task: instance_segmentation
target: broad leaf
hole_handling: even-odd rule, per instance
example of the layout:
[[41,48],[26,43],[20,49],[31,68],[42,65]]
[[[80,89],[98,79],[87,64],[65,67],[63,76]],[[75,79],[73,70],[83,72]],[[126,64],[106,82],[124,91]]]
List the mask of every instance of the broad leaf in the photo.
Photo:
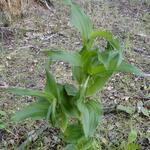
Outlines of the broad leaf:
[[58,100],[59,98],[59,92],[57,86],[57,85],[54,78],[50,73],[48,70],[49,69],[44,70],[46,71],[46,78],[45,91],[48,93],[52,93]]
[[70,91],[68,88],[66,91],[66,87],[61,85],[59,85],[59,89],[61,98],[61,106],[63,110],[63,111],[66,115],[75,117],[79,116],[79,112],[77,107],[76,105],[76,101],[73,96],[74,95],[76,94],[76,90],[75,89],[71,89],[74,91]]
[[41,91],[35,90],[26,89],[20,88],[8,88],[7,91],[14,94],[21,95],[33,96],[38,97],[45,97],[45,93]]
[[85,103],[81,103],[79,102],[77,106],[78,106],[79,111],[81,112],[81,121],[82,123],[85,136],[85,137],[92,136],[94,133],[97,127],[100,122],[102,115],[102,109],[101,105],[97,102],[92,100],[89,100],[89,101]]
[[85,74],[82,67],[74,66],[76,67],[72,67],[73,78],[77,81],[78,84],[81,84],[86,77],[87,76],[86,73]]
[[80,89],[78,101],[83,101],[86,96],[86,91],[88,86],[88,82],[89,82],[90,77],[89,75],[80,87]]
[[90,150],[91,149],[93,145],[92,146],[93,142],[93,139],[91,138],[82,138],[78,141],[77,145],[77,149],[80,150]]
[[102,118],[103,111],[102,110],[102,105],[100,103],[93,100],[91,100],[87,102],[86,105],[88,109],[90,116],[90,133],[89,131],[90,135],[93,135],[96,129]]
[[57,50],[55,51],[51,50],[49,51],[44,51],[47,53],[50,58],[50,59],[55,60],[57,60],[69,63],[73,66],[81,66],[81,57],[77,52],[71,53],[67,51],[63,50]]
[[83,67],[84,74],[86,74],[89,67],[89,66],[93,64],[93,60],[94,61],[97,59],[98,62],[97,51],[98,50],[90,50],[82,49],[80,53],[82,59]]
[[63,138],[67,143],[71,143],[76,144],[78,140],[84,136],[83,130],[81,125],[79,124],[72,124],[68,126],[63,135],[64,137]]
[[56,108],[55,115],[55,127],[60,128],[63,133],[66,129],[68,124],[68,119],[66,115],[61,108],[61,107],[57,109]]
[[47,114],[50,104],[48,101],[40,101],[30,104],[19,111],[15,113],[14,117],[13,115],[13,120],[18,122],[21,121],[22,121],[28,118],[37,119],[46,119]]
[[90,37],[91,31],[92,33],[92,25],[91,21],[87,15],[85,15],[84,11],[77,5],[76,4],[72,4],[71,7],[71,22],[79,31],[81,33],[84,44],[87,42]]
[[14,94],[20,95],[31,96],[40,97],[44,98],[50,102],[54,99],[54,96],[52,94],[37,90],[26,89],[20,88],[8,88],[7,91]]
[[52,108],[51,113],[51,119],[50,120],[53,126],[57,125],[56,124],[57,119],[56,118],[56,107],[57,103],[56,100],[52,100],[54,101],[51,103],[51,110]]
[[113,36],[111,32],[107,31],[97,30],[99,31],[93,31],[91,34],[91,38],[94,39],[98,37],[104,38],[105,39],[108,41],[113,41]]
[[76,96],[76,95],[78,92],[75,86],[70,84],[65,84],[64,87],[66,92],[68,96]]
[[117,67],[121,64],[122,60],[121,53],[115,51],[111,51],[107,52],[109,51],[105,51],[101,53],[100,52],[98,57],[100,62],[105,66],[106,70],[112,71],[113,72],[116,68]]
[[[103,64],[99,64],[97,65],[93,65],[89,66],[88,71],[88,72],[90,75],[101,74],[107,74],[105,73],[109,71],[107,70],[106,69]],[[111,71],[110,70],[110,72],[111,72]]]
[[147,109],[143,107],[142,106],[141,111],[143,114],[144,115],[148,117],[149,117],[150,114],[148,109]]
[[99,75],[95,75],[90,78],[86,92],[86,96],[88,96],[92,95],[101,90],[102,90],[102,89],[106,83],[107,83],[109,78],[111,77],[112,73],[110,73],[106,74],[108,73],[101,75],[97,74]]
[[85,137],[87,138],[89,136],[90,124],[90,116],[89,111],[86,105],[82,103],[78,103],[78,105],[77,105],[79,110],[81,114],[81,120],[84,132]]
[[[61,112],[63,113],[59,113],[61,114],[58,116],[59,121],[58,119],[59,126],[62,132],[63,131],[64,132],[68,125],[68,121],[69,121],[65,113]],[[61,118],[61,119],[60,120],[60,118]]]
[[0,121],[0,130],[2,130],[6,128],[7,126],[5,123],[1,122],[1,119]]
[[117,110],[119,110],[125,112],[129,114],[133,114],[135,111],[135,109],[136,108],[127,106],[119,105],[117,106]]
[[92,32],[91,37],[91,45],[92,45],[94,40],[98,37],[103,38],[109,42],[109,43],[114,49],[121,50],[121,47],[119,42],[118,39],[114,38],[111,32],[105,31],[94,31],[96,32]]
[[88,50],[84,48],[82,48],[80,52],[80,54],[82,59],[83,65],[84,63],[83,67],[84,66],[90,62],[89,59],[90,61],[93,57],[97,57],[97,51],[99,50],[96,49],[92,50]]
[[123,61],[117,69],[116,67],[116,71],[119,72],[123,72],[132,73],[138,76],[144,76],[144,73],[136,67],[124,61]]
[[73,144],[69,144],[62,150],[77,150],[77,147]]
[[108,70],[108,69],[110,62],[110,61],[112,57],[111,58],[111,53],[106,51],[99,53],[98,58],[100,62],[104,65],[107,70]]
[[128,143],[132,143],[135,142],[135,141],[137,137],[137,131],[135,130],[131,130],[131,131],[128,136]]
[[120,66],[120,65],[122,61],[122,54],[118,52],[112,51],[108,52],[104,51],[104,52],[99,53],[98,57],[99,61],[99,64],[94,65],[94,64],[89,65],[88,69],[88,73],[92,75],[99,74],[104,76],[110,74],[111,74],[115,71],[118,66]]
[[111,70],[113,70],[113,73],[117,67],[119,67],[122,62],[123,58],[121,51],[120,53],[117,52],[113,54],[110,62],[109,67],[108,69]]
[[47,115],[46,116],[46,120],[49,122],[52,110],[52,106],[50,105],[48,108]]
[[125,149],[130,150],[140,150],[139,145],[134,143],[129,143],[125,148]]

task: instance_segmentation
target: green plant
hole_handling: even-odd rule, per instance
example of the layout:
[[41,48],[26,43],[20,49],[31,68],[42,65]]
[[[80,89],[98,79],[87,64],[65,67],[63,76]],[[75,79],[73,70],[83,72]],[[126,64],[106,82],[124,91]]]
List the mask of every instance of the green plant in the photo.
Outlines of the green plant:
[[132,129],[128,136],[128,140],[127,141],[123,141],[119,147],[119,150],[139,150],[139,145],[135,143],[135,142],[137,138],[137,131]]
[[131,107],[127,106],[119,105],[117,106],[117,110],[119,110],[127,113],[131,115],[135,112],[135,108],[130,106]]
[[6,129],[6,125],[7,126],[4,120],[6,116],[6,112],[1,110],[0,111],[0,130],[2,130]]
[[[68,0],[65,1],[71,8],[71,22],[78,30],[81,34],[83,45],[79,51],[72,53],[62,50],[57,50],[45,51],[48,56],[49,56],[49,60],[45,68],[46,76],[46,81],[44,89],[42,91],[38,90],[34,90],[17,88],[9,88],[8,91],[15,94],[33,96],[37,98],[37,101],[24,108],[13,116],[14,121],[22,121],[27,118],[38,119],[46,119],[51,126],[56,127],[60,129],[62,139],[68,144],[64,150],[82,150],[95,149],[95,145],[94,134],[97,127],[101,121],[102,115],[102,106],[99,101],[94,98],[95,93],[103,89],[103,88],[113,74],[117,72],[122,72],[133,73],[137,75],[143,76],[144,75],[140,70],[126,62],[123,57],[123,47],[120,43],[118,39],[113,36],[110,32],[104,31],[93,31],[93,29],[91,21],[80,8],[79,6],[75,4]],[[70,64],[72,68],[73,77],[77,84],[76,85],[70,84],[61,84],[57,83],[52,75],[49,71],[49,66],[53,60],[60,60]],[[106,48],[101,49],[93,47],[94,42],[97,37],[104,38],[107,42]]]
[[141,113],[145,116],[149,117],[150,115],[150,111],[148,109],[148,104],[149,103],[145,103],[145,104],[147,107],[147,108],[145,107],[142,101],[139,101],[137,104],[138,113]]

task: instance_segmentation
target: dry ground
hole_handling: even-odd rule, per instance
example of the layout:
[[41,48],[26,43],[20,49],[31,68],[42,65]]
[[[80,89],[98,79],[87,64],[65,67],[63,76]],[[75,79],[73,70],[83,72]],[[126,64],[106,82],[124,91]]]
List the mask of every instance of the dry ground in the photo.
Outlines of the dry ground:
[[[25,14],[23,19],[16,23],[12,24],[7,33],[3,31],[3,36],[1,36],[0,51],[0,87],[10,86],[25,87],[35,89],[42,89],[45,77],[44,74],[44,64],[47,58],[41,51],[44,47],[49,49],[62,47],[65,49],[73,51],[78,49],[81,45],[81,41],[78,33],[72,28],[68,22],[68,9],[58,2],[54,2],[54,7],[51,8],[51,11],[43,9],[42,7],[32,6]],[[84,0],[81,2],[78,0],[81,5],[92,19],[95,29],[99,28],[109,30],[129,46],[125,51],[125,55],[128,60],[129,61],[137,66],[146,73],[150,73],[150,5],[148,1],[143,2],[123,0],[96,0],[88,1]],[[112,149],[111,145],[116,146],[122,141],[127,139],[127,134],[130,130],[131,126],[138,131],[138,142],[141,146],[141,150],[150,150],[150,118],[140,115],[137,113],[130,116],[120,113],[111,113],[105,115],[102,123],[97,130],[96,137],[98,142],[102,144],[104,150]],[[20,97],[5,93],[0,91],[0,110],[6,111],[6,116],[1,119],[8,124],[5,130],[0,130],[0,149],[16,149],[16,146],[21,144],[26,138],[30,134],[40,127],[44,126],[46,122],[39,121],[33,122],[29,120],[19,124],[15,124],[11,122],[10,118],[12,114],[16,110],[33,101],[34,99],[30,97]],[[148,96],[150,79],[146,78],[141,78],[126,74],[116,74],[110,81],[102,93],[96,94],[99,100],[101,95],[101,100],[104,106],[111,106],[115,104],[121,104],[127,106],[135,106],[140,101],[144,101],[141,97]],[[62,149],[63,144],[58,136],[58,130],[51,128],[43,132],[37,140],[33,143],[31,143],[27,149],[38,149],[42,150],[51,149]],[[66,64],[59,62],[54,64],[51,70],[53,71],[58,82],[71,82],[71,76],[70,67]],[[97,41],[97,45],[102,42]]]

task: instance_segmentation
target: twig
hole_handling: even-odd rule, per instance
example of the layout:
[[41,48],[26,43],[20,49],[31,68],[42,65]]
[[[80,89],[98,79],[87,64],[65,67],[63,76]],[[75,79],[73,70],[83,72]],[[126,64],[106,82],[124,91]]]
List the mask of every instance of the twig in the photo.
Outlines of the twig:
[[53,3],[48,0],[45,0],[45,3],[48,9],[51,10],[51,6],[54,7]]
[[38,32],[40,30],[36,29],[27,29],[23,28],[9,27],[0,27],[0,30],[2,30],[6,31],[4,30],[13,32],[15,30],[29,32]]
[[32,142],[36,140],[37,140],[37,139],[39,136],[40,135],[47,129],[47,126],[45,126],[37,130],[33,133],[27,137],[27,139],[15,150],[24,150],[26,147],[27,146]]
[[[116,104],[110,107],[104,107],[104,115],[106,115],[112,113],[121,113],[119,112],[124,113],[129,115],[137,113],[142,114],[140,110],[140,108],[138,108],[138,106],[131,107],[133,108],[133,112],[131,113],[128,112],[124,110],[118,108],[119,105]],[[140,107],[144,107],[148,109],[149,109],[149,106],[146,105],[150,102],[150,100],[148,100],[142,103],[144,104]]]
[[131,97],[134,99],[145,100],[150,100],[150,97],[145,97],[147,96],[143,97],[133,96],[135,97]]
[[113,105],[115,106],[108,107],[104,107],[104,115],[112,113],[116,113],[117,111],[117,105]]

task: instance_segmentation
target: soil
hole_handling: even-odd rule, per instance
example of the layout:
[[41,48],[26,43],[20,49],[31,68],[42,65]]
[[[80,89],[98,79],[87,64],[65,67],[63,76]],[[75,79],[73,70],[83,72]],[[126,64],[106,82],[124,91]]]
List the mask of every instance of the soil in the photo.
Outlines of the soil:
[[[67,7],[63,6],[60,2],[54,1],[50,11],[40,6],[30,6],[24,15],[23,19],[13,23],[10,27],[4,28],[0,28],[1,34],[0,39],[0,110],[6,111],[6,115],[0,118],[7,125],[5,129],[0,130],[0,149],[7,149],[12,150],[25,141],[28,136],[46,124],[44,121],[34,121],[28,120],[22,123],[16,124],[12,123],[10,119],[13,113],[34,100],[32,97],[21,97],[6,93],[2,89],[9,86],[24,87],[34,89],[42,89],[45,80],[44,65],[47,59],[41,50],[46,49],[64,48],[71,51],[75,51],[81,47],[81,40],[79,34],[69,23],[69,12]],[[127,45],[124,53],[127,60],[139,68],[146,73],[150,74],[150,4],[148,1],[114,0],[99,0],[85,1],[78,0],[77,2],[83,7],[93,21],[93,25],[95,29],[102,29],[111,31],[112,33]],[[138,113],[132,115],[128,115],[123,113],[106,113],[103,118],[102,122],[97,130],[96,135],[97,140],[102,146],[102,150],[112,149],[122,142],[127,140],[128,133],[130,132],[131,127],[138,131],[138,138],[137,142],[140,146],[141,150],[150,150],[150,117],[145,116]],[[150,78],[137,77],[129,74],[120,74],[120,73],[113,76],[102,92],[97,94],[97,99],[99,99],[106,108],[118,104],[133,107],[140,101],[145,102],[146,100],[142,98],[146,96],[150,93]],[[63,144],[61,140],[58,136],[59,133],[57,129],[51,128],[47,128],[36,140],[28,145],[27,149],[35,149],[46,150],[50,149],[54,150],[63,148]],[[61,62],[55,62],[51,68],[58,82],[72,82],[72,75],[69,65]],[[96,42],[100,47],[101,41],[97,40]]]

